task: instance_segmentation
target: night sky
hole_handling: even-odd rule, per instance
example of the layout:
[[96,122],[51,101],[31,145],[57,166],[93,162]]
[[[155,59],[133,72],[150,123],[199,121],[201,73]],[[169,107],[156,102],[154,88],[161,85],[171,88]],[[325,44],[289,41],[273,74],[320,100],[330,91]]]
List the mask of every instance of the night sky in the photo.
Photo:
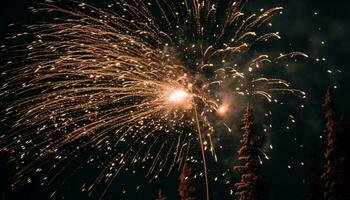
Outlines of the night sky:
[[[319,151],[318,158],[323,162],[323,148],[325,144],[325,126],[323,100],[327,87],[334,88],[336,107],[339,112],[349,116],[350,112],[350,70],[349,66],[350,62],[350,1],[344,0],[325,1],[321,0],[270,0],[266,1],[250,0],[246,9],[249,14],[262,8],[268,8],[274,6],[284,6],[284,14],[272,18],[273,29],[281,33],[282,39],[258,48],[266,48],[266,51],[277,51],[281,49],[302,51],[309,55],[308,59],[301,59],[287,67],[283,66],[279,70],[268,72],[291,82],[293,87],[306,91],[307,99],[301,99],[291,96],[281,97],[284,105],[263,103],[257,106],[253,106],[259,131],[265,127],[260,124],[269,124],[273,126],[269,130],[268,145],[274,146],[266,152],[270,160],[264,160],[262,167],[266,184],[266,200],[300,200],[305,198],[309,190],[309,170],[312,141],[316,137]],[[131,166],[129,171],[136,170],[136,174],[128,173],[120,175],[110,187],[105,199],[155,199],[158,188],[162,188],[169,200],[179,199],[177,192],[178,182],[178,174],[176,170],[168,177],[163,176],[151,182],[144,176],[144,172],[138,170],[139,166]],[[222,135],[223,150],[218,151],[219,163],[215,163],[209,160],[210,191],[212,199],[234,199],[231,193],[238,175],[232,170],[236,159],[241,123],[240,118],[242,114],[241,109],[235,118],[236,124],[232,124],[234,135]],[[8,158],[6,154],[1,154],[0,173],[0,191],[5,199],[47,199],[57,185],[53,184],[48,188],[41,186],[39,179],[34,177],[32,183],[14,190],[9,189],[15,166],[15,163],[5,164]],[[0,32],[2,36],[14,34],[16,30],[7,26],[10,22],[32,22],[34,18],[26,8],[28,4],[21,0],[2,0],[0,4]],[[82,193],[77,185],[81,183],[79,179],[87,177],[94,172],[93,169],[83,169],[76,174],[59,192],[54,198],[61,199],[88,199],[85,193]],[[197,179],[196,185],[200,198],[204,200],[204,191],[202,179]],[[268,118],[262,117],[268,109],[274,114]],[[203,166],[199,164],[193,170],[200,173]],[[97,199],[101,191],[99,191],[91,199]],[[291,124],[291,114],[297,123]],[[103,184],[97,190],[103,190]],[[223,178],[223,172],[227,172]],[[303,109],[300,105],[304,105]]]

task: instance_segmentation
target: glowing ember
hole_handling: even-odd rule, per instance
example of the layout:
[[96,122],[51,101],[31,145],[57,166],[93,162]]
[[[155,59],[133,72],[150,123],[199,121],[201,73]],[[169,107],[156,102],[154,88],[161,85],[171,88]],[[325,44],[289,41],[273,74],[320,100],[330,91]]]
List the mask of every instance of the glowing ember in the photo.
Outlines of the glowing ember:
[[222,117],[226,115],[228,111],[228,109],[229,109],[227,105],[222,105],[218,107],[217,111],[216,111],[218,115]]

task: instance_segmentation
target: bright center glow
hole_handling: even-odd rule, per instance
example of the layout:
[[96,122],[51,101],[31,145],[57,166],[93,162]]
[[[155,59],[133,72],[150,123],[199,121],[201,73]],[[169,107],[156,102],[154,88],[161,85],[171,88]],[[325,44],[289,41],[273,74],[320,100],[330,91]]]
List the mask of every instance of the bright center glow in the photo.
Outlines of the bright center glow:
[[190,94],[184,90],[182,89],[178,89],[171,91],[168,96],[168,100],[173,103],[176,104],[181,104],[188,103],[190,99]]

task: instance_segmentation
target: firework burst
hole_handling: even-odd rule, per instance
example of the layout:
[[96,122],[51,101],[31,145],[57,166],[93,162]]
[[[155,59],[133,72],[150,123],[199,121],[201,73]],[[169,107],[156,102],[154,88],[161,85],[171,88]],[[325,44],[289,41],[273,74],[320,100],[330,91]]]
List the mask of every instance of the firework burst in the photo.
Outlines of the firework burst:
[[98,162],[99,174],[86,190],[90,192],[101,182],[110,184],[123,168],[133,163],[144,163],[148,168],[147,176],[157,177],[161,171],[168,173],[176,166],[181,167],[187,158],[192,146],[199,141],[201,149],[205,175],[207,180],[206,157],[206,150],[216,159],[215,144],[212,138],[214,131],[213,121],[221,123],[229,129],[223,120],[230,109],[230,103],[224,101],[223,91],[244,96],[260,95],[271,102],[273,93],[291,93],[304,96],[304,92],[290,88],[288,81],[275,78],[271,79],[254,72],[267,64],[275,64],[283,59],[306,55],[300,52],[282,53],[275,57],[265,54],[260,54],[252,57],[246,56],[251,48],[257,43],[280,37],[278,32],[259,34],[255,31],[283,9],[280,6],[248,16],[244,15],[243,10],[246,0],[233,0],[225,2],[210,0],[154,0],[149,1],[129,0],[116,0],[105,8],[97,8],[86,3],[74,1],[50,3],[41,3],[30,9],[35,13],[47,13],[49,20],[25,26],[26,31],[10,38],[16,40],[20,37],[29,37],[33,41],[18,45],[2,46],[2,54],[7,56],[6,64],[2,66],[2,76],[5,82],[1,89],[2,104],[4,117],[2,121],[9,125],[10,131],[1,136],[1,150],[12,153],[12,160],[21,161],[22,167],[18,169],[15,185],[31,176],[30,174],[48,162],[53,164],[47,171],[60,170],[51,177],[51,181],[64,172],[65,167],[59,164],[78,156],[83,149],[90,148],[107,155],[103,160],[95,155],[89,155],[75,168],[80,168],[92,162]]

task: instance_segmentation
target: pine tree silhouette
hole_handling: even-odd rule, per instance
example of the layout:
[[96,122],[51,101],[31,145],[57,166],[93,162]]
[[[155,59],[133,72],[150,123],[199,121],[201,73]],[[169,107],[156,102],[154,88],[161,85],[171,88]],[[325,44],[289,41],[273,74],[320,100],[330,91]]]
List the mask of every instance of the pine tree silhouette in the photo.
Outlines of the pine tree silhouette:
[[195,194],[196,193],[196,189],[194,185],[194,182],[192,176],[192,172],[191,168],[189,168],[187,164],[185,164],[182,169],[181,173],[179,177],[179,187],[178,189],[181,200],[198,200],[198,199]]
[[350,200],[350,180],[349,171],[350,169],[348,165],[349,156],[346,151],[347,145],[347,140],[345,130],[341,122],[337,122],[331,89],[328,88],[325,99],[324,106],[326,110],[327,144],[325,154],[325,165],[324,172],[322,176],[325,182],[325,189],[324,196],[326,200]]
[[162,191],[160,188],[158,191],[158,197],[154,200],[166,200],[167,199],[164,195],[163,197]]
[[245,111],[244,115],[243,124],[243,133],[242,137],[240,141],[240,148],[238,154],[239,165],[234,167],[241,175],[239,182],[235,184],[236,190],[235,195],[238,200],[257,200],[262,199],[262,177],[259,172],[260,168],[259,149],[261,149],[263,144],[262,136],[255,133],[255,127],[253,118],[252,114],[252,110],[250,106],[248,106]]
[[309,200],[324,200],[323,196],[324,190],[324,185],[321,178],[322,174],[322,164],[319,157],[320,153],[319,144],[317,143],[317,139],[315,136],[311,138],[311,149],[310,160],[309,171],[310,189],[306,199]]

